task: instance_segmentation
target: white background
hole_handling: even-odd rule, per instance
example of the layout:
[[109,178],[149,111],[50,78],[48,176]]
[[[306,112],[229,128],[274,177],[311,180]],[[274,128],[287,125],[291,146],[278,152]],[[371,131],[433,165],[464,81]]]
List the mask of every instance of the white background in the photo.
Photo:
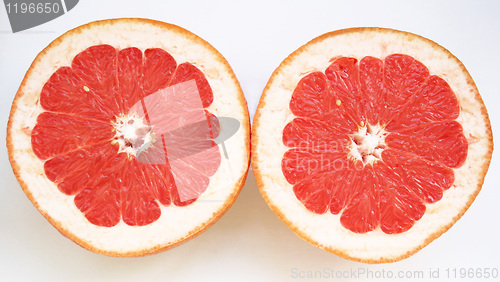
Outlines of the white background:
[[[359,274],[358,270],[371,271],[373,276],[412,275],[414,271],[423,271],[424,278],[414,280],[425,281],[430,279],[429,270],[438,270],[441,280],[469,281],[466,279],[447,279],[447,268],[459,272],[461,268],[500,268],[500,229],[499,150],[495,152],[483,189],[467,213],[447,233],[413,256],[398,263],[379,265],[367,265],[346,260],[316,248],[294,235],[269,209],[260,195],[251,170],[247,182],[233,207],[212,227],[195,239],[163,253],[141,258],[115,258],[98,255],[83,249],[61,235],[38,212],[24,194],[15,178],[9,163],[5,143],[6,126],[12,101],[25,73],[35,56],[54,39],[69,29],[96,20],[121,17],[144,17],[172,23],[188,29],[208,41],[224,55],[233,68],[243,88],[252,118],[261,93],[272,72],[286,56],[308,41],[326,32],[343,28],[361,26],[388,27],[412,32],[434,40],[448,49],[465,64],[475,81],[489,111],[494,134],[500,134],[500,86],[500,22],[498,18],[500,2],[488,1],[291,1],[256,0],[242,2],[230,1],[110,1],[82,0],[73,10],[57,19],[29,30],[12,34],[5,9],[0,7],[0,139],[2,143],[0,150],[0,280],[5,281],[216,281],[284,281],[313,280],[294,278],[317,270],[316,277],[324,280],[363,281],[366,276],[329,279],[325,272],[342,271],[347,275]],[[413,281],[405,278],[398,281]]]

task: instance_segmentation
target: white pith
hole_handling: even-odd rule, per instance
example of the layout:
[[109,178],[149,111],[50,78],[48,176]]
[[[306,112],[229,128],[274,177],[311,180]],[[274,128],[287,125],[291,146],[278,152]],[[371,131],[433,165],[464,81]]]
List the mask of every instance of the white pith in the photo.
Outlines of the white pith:
[[[461,63],[449,53],[439,48],[433,43],[413,35],[390,30],[375,30],[365,29],[326,37],[308,44],[293,54],[293,59],[284,61],[275,73],[265,89],[254,119],[254,125],[258,124],[258,129],[254,129],[252,165],[259,173],[262,183],[260,188],[268,202],[282,216],[284,221],[303,238],[320,247],[357,260],[374,262],[399,260],[413,253],[433,240],[457,220],[480,188],[484,169],[488,164],[492,149],[490,128],[485,122],[488,118],[482,107],[482,101],[478,100],[477,90],[468,73],[464,72]],[[464,135],[469,142],[468,157],[462,166],[454,170],[455,174],[455,181],[451,188],[446,191],[440,201],[426,205],[426,213],[410,230],[399,234],[386,234],[379,229],[363,234],[354,233],[344,228],[340,223],[340,214],[336,215],[329,213],[317,214],[306,209],[293,193],[293,187],[284,177],[281,164],[283,156],[288,149],[282,142],[283,127],[295,118],[290,109],[289,104],[293,91],[304,74],[316,71],[324,72],[331,63],[331,59],[339,56],[352,57],[360,60],[367,55],[382,59],[394,53],[400,53],[409,55],[426,65],[432,75],[437,75],[446,80],[458,98],[461,110],[457,121],[462,124]]]
[[11,128],[9,132],[12,146],[11,157],[20,167],[18,177],[25,185],[25,191],[34,201],[35,206],[56,225],[60,231],[91,250],[116,256],[133,254],[142,255],[183,241],[195,235],[213,221],[215,216],[227,207],[241,185],[240,181],[247,170],[249,153],[247,147],[249,135],[248,127],[244,126],[223,143],[228,153],[228,158],[221,158],[220,168],[210,179],[210,184],[202,195],[193,203],[184,207],[160,205],[161,217],[153,223],[142,227],[126,225],[122,220],[116,226],[109,228],[97,226],[89,222],[74,204],[74,196],[68,196],[60,192],[55,184],[44,175],[44,162],[34,155],[31,145],[31,131],[35,125],[37,117],[43,110],[39,101],[40,91],[49,78],[59,67],[70,66],[73,58],[88,47],[101,44],[110,44],[119,50],[130,47],[137,47],[143,52],[149,48],[162,48],[171,54],[178,64],[190,62],[200,69],[206,76],[214,95],[213,103],[206,110],[215,115],[235,118],[244,125],[248,122],[248,113],[244,99],[240,96],[241,90],[230,68],[217,51],[184,30],[173,29],[147,21],[125,19],[84,26],[62,40],[57,39],[31,67],[30,79],[20,89],[10,119]]
[[385,139],[388,133],[384,129],[383,127],[378,124],[376,125],[364,124],[362,121],[362,125],[359,129],[358,132],[350,136],[352,142],[350,148],[349,152],[350,156],[356,160],[362,161],[364,165],[371,164],[381,159],[381,155],[384,149],[386,148]]
[[134,114],[128,114],[126,115],[121,115],[116,117],[116,121],[112,123],[116,133],[113,139],[112,143],[118,144],[119,148],[119,152],[124,152],[132,157],[136,157],[139,152],[145,151],[154,144],[155,140],[154,132],[152,127],[148,125],[144,118]]

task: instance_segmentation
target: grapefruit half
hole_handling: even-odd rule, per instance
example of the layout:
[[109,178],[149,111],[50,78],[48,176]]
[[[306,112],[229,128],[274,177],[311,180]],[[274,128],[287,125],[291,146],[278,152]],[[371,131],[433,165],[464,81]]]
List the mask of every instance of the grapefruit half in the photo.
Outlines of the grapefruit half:
[[14,172],[23,190],[39,211],[64,235],[90,251],[113,256],[141,256],[169,248],[197,235],[217,220],[232,205],[245,181],[249,165],[250,133],[248,110],[241,88],[229,64],[215,48],[191,32],[174,25],[146,19],[115,19],[89,23],[67,32],[55,40],[37,56],[27,72],[14,99],[8,125],[7,144],[9,156]]
[[314,245],[348,259],[370,263],[394,262],[410,256],[447,231],[465,212],[472,203],[480,190],[489,165],[493,148],[491,127],[485,106],[471,77],[461,62],[447,50],[432,41],[410,33],[383,28],[354,28],[328,33],[312,40],[287,57],[274,72],[264,90],[254,119],[252,133],[252,166],[261,192],[266,202],[285,224],[299,236]]

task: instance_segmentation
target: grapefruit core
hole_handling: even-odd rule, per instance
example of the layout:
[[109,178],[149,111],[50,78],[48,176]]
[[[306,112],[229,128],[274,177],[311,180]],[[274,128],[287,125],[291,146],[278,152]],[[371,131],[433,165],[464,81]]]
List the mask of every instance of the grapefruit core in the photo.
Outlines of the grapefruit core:
[[370,28],[357,28],[332,32],[316,38],[293,53],[276,69],[265,88],[254,119],[252,149],[252,166],[263,197],[274,212],[298,235],[314,245],[349,259],[370,263],[391,262],[408,257],[429,243],[451,227],[469,207],[481,188],[490,161],[493,148],[491,129],[486,109],[472,79],[460,61],[442,47],[429,40],[413,34],[388,29]]
[[243,94],[232,70],[224,58],[210,45],[195,35],[177,26],[145,19],[116,19],[90,23],[67,32],[53,42],[38,55],[28,71],[14,100],[9,121],[7,143],[11,164],[21,186],[38,210],[64,235],[91,251],[112,256],[139,256],[164,250],[195,236],[212,224],[232,205],[245,180],[249,163],[249,118]]

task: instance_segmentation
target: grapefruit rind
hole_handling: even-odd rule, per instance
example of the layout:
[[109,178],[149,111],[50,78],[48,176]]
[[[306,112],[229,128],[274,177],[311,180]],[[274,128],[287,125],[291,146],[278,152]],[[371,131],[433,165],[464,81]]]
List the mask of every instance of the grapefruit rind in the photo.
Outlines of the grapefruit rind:
[[[375,28],[353,28],[328,33],[314,39],[294,52],[274,71],[263,92],[254,118],[252,130],[252,166],[261,194],[270,207],[286,225],[300,237],[314,245],[345,258],[366,263],[379,263],[399,261],[412,255],[448,230],[465,212],[472,203],[480,190],[489,165],[493,149],[492,133],[487,111],[475,84],[464,65],[446,49],[432,41],[414,34],[389,29]],[[468,156],[465,162],[460,168],[454,169],[455,181],[452,187],[445,192],[441,200],[432,204],[427,204],[424,216],[408,231],[398,234],[386,234],[379,229],[363,234],[354,233],[341,226],[339,214],[316,214],[306,209],[293,193],[293,186],[287,182],[283,174],[281,164],[284,153],[290,149],[282,143],[283,127],[296,117],[290,111],[289,104],[293,91],[302,77],[311,72],[318,71],[324,72],[331,62],[332,58],[342,56],[360,59],[366,56],[370,56],[382,59],[394,53],[406,54],[425,64],[432,75],[436,75],[446,80],[458,98],[461,111],[457,120],[463,127],[463,132],[469,143]]]
[[[232,205],[245,181],[249,166],[250,152],[250,127],[247,106],[240,86],[231,68],[223,56],[213,47],[201,38],[186,30],[174,25],[146,19],[115,19],[94,22],[81,26],[67,32],[52,42],[37,56],[27,72],[13,102],[7,130],[7,144],[10,160],[15,174],[25,193],[39,211],[63,234],[85,248],[98,253],[113,256],[140,256],[164,250],[183,242],[202,232],[219,218]],[[39,102],[41,89],[52,74],[61,66],[70,66],[73,58],[88,47],[101,44],[109,44],[118,49],[137,47],[143,51],[148,48],[162,48],[171,54],[178,63],[190,62],[200,69],[205,75],[213,91],[214,102],[207,108],[213,115],[236,118],[241,124],[240,129],[224,143],[228,158],[223,158],[219,169],[210,179],[210,184],[197,201],[187,207],[161,206],[161,217],[154,223],[141,227],[127,225],[122,221],[116,226],[109,228],[99,227],[89,222],[74,204],[72,196],[63,195],[45,175],[42,161],[34,155],[31,145],[31,131],[35,125],[38,115],[44,111]]]

